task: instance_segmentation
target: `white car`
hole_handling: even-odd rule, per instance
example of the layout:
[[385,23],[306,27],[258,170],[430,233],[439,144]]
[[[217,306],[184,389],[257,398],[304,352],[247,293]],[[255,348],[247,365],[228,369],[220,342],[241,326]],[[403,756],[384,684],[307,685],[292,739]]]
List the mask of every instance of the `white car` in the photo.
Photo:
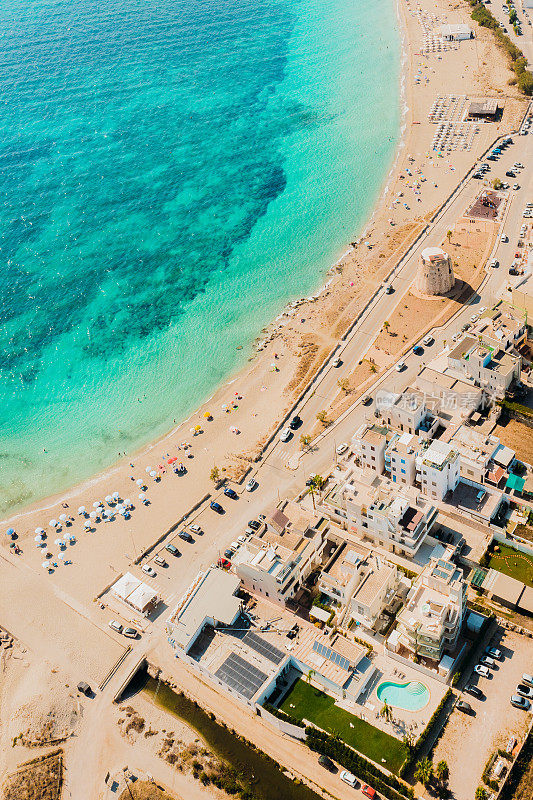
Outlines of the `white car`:
[[189,525],[189,529],[194,533],[197,534],[201,534],[202,532],[201,526],[197,524],[194,523],[194,524]]
[[340,774],[340,778],[342,781],[355,788],[357,781],[356,777],[351,773],[343,769]]
[[470,322],[474,323],[475,322],[478,320],[478,314],[472,314],[470,318]]
[[483,677],[489,677],[489,668],[480,664],[478,664],[474,667],[474,671],[479,675]]
[[429,346],[433,344],[434,340],[433,336],[430,334],[428,334],[428,335],[424,337],[423,342],[424,345]]
[[246,491],[251,492],[258,486],[258,483],[254,478],[250,478],[245,487]]
[[487,307],[484,307],[484,306],[480,308],[478,312],[478,315],[480,315],[486,311],[487,309]]
[[237,541],[233,541],[230,546],[231,549],[236,552],[239,548],[239,544]]
[[341,455],[347,451],[349,447],[347,443],[340,443],[336,448],[336,454]]
[[291,429],[287,427],[282,430],[279,437],[281,442],[286,442],[292,437],[292,433]]
[[395,367],[396,371],[400,372],[404,370],[406,367],[406,366],[404,361],[400,361],[396,363]]
[[502,233],[500,239],[500,240],[502,243],[506,243],[508,240],[508,238],[506,234],[504,233]]
[[245,543],[247,539],[245,535],[239,535],[237,539],[237,540],[240,544],[244,544]]
[[516,162],[513,164],[514,168],[521,169],[525,168],[521,162]]
[[489,266],[492,268],[496,268],[498,267],[498,263],[497,259],[492,259],[490,262]]
[[155,577],[156,573],[154,569],[149,565],[145,563],[142,567],[142,571],[147,575],[151,577]]
[[118,633],[122,633],[123,629],[123,625],[117,621],[115,620],[111,620],[108,624],[111,629]]
[[518,191],[520,187],[519,184],[515,183],[514,185],[513,183],[513,190]]
[[166,567],[167,563],[163,556],[158,555],[154,558],[154,562],[160,566],[162,567]]

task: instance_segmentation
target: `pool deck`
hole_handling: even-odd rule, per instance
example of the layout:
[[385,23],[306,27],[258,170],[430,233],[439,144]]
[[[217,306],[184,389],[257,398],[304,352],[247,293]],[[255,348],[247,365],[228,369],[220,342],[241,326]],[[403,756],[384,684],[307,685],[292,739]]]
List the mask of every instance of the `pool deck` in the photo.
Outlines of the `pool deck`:
[[[365,720],[374,726],[399,739],[410,731],[416,739],[422,733],[432,715],[448,688],[446,684],[424,675],[415,669],[395,662],[383,655],[378,655],[373,662],[377,672],[367,690],[356,705],[340,702],[338,704]],[[423,683],[429,690],[430,698],[427,704],[421,709],[417,711],[413,711],[392,707],[393,719],[390,723],[379,715],[384,705],[377,695],[377,688],[385,681],[403,684],[412,681]]]

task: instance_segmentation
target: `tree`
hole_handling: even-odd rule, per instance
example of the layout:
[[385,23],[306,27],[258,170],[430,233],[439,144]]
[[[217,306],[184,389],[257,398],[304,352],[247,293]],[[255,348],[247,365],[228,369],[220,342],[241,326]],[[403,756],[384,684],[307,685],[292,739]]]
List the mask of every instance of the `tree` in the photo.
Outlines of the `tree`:
[[328,419],[327,416],[327,412],[324,410],[322,410],[317,413],[316,417],[319,422],[320,422],[326,427],[330,424]]
[[433,776],[433,766],[431,761],[427,758],[418,761],[415,770],[414,775],[415,779],[421,782],[426,788],[430,783]]
[[440,760],[437,764],[435,768],[435,774],[440,783],[443,784],[448,780],[449,776],[449,768],[447,762],[444,760]]
[[317,491],[318,491],[321,496],[321,494],[326,482],[324,478],[321,476],[317,474],[315,474],[312,479],[312,484]]
[[310,669],[307,673],[306,676],[306,680],[309,685],[311,684],[312,677],[315,675],[315,671],[314,669]]
[[312,440],[310,435],[308,434],[302,434],[300,437],[300,441],[301,449],[303,450],[310,446],[311,440]]
[[383,324],[383,329],[387,332],[388,332],[390,328],[390,324],[386,319]]
[[308,488],[308,491],[311,497],[313,506],[313,509],[316,510],[315,497],[315,495],[317,491],[316,486],[311,482]]
[[475,800],[487,800],[488,796],[487,790],[484,787],[480,786],[476,789],[475,796]]
[[213,483],[217,484],[220,480],[221,479],[220,472],[219,468],[215,465],[212,469],[210,473],[210,479]]
[[493,188],[496,190],[498,190],[502,188],[502,182],[499,178],[495,178],[492,183]]
[[385,701],[380,713],[381,716],[388,722],[390,722],[392,718],[393,714],[391,706]]
[[446,235],[449,243],[451,242],[452,232],[451,230],[448,230]]
[[342,378],[337,381],[337,384],[341,390],[347,394],[348,394],[350,390],[350,386],[349,382],[347,378]]

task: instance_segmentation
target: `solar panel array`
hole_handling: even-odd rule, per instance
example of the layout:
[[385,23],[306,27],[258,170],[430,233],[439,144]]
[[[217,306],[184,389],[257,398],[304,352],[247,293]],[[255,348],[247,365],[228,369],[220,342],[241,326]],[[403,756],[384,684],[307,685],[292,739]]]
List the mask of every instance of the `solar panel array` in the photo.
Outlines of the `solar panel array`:
[[313,642],[313,650],[327,659],[331,661],[348,672],[351,668],[351,663],[348,659],[326,646],[317,641]]
[[215,673],[215,676],[221,680],[229,687],[235,690],[247,699],[251,699],[267,678],[267,675],[258,669],[235,653],[231,653]]
[[274,646],[269,642],[252,631],[248,631],[243,638],[243,642],[255,651],[266,658],[273,663],[277,665],[284,659],[286,654],[282,651]]

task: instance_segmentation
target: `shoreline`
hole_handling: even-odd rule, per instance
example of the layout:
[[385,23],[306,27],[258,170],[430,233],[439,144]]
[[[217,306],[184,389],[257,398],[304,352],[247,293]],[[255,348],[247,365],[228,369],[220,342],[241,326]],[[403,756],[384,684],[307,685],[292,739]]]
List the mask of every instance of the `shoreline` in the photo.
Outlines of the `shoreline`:
[[[64,502],[70,502],[93,490],[104,496],[112,489],[99,486],[114,480],[123,484],[130,468],[127,464],[154,457],[154,451],[160,446],[171,446],[178,437],[197,443],[185,429],[193,422],[203,424],[210,444],[225,451],[232,446],[221,442],[226,415],[214,415],[219,424],[219,441],[214,443],[210,436],[212,423],[202,423],[202,419],[209,407],[225,405],[231,388],[238,384],[247,403],[251,395],[254,409],[254,381],[258,383],[255,392],[266,390],[264,382],[268,379],[276,394],[277,407],[271,410],[267,402],[262,425],[256,425],[238,440],[238,448],[243,444],[249,456],[238,456],[245,473],[256,461],[249,454],[261,449],[261,441],[268,437],[279,419],[300,395],[322,363],[333,344],[339,340],[339,331],[356,313],[391,269],[390,260],[396,261],[409,246],[413,231],[408,226],[424,219],[439,204],[438,199],[422,205],[419,215],[403,213],[393,227],[386,227],[383,219],[387,214],[387,203],[392,202],[410,152],[420,157],[416,143],[429,123],[422,124],[415,130],[413,123],[416,103],[413,78],[413,59],[417,57],[411,8],[409,0],[396,0],[393,4],[400,44],[400,68],[398,78],[400,118],[399,138],[391,165],[368,218],[358,238],[325,272],[315,293],[309,297],[288,301],[281,312],[250,345],[249,363],[233,372],[209,397],[184,420],[172,426],[170,430],[95,474],[67,489],[15,508],[2,519],[3,523],[16,523],[27,518],[31,518]],[[375,257],[368,241],[377,231],[381,221],[386,238],[402,233],[398,243],[381,263]],[[280,360],[275,375],[281,372],[286,380],[271,380],[272,369],[266,363],[274,357]],[[292,330],[295,313],[305,314],[302,328]],[[342,295],[337,308],[326,300],[335,294]],[[301,355],[302,343],[307,337],[311,343],[309,347],[310,353]],[[207,492],[211,486],[206,473],[201,480]],[[226,455],[213,454],[212,466]],[[359,261],[362,250],[365,255],[365,271]],[[359,278],[360,283],[354,291],[349,292]],[[206,494],[199,486],[198,496]],[[294,377],[303,369],[299,381]],[[231,421],[242,415],[232,414]],[[306,370],[301,366],[307,357]],[[174,518],[180,517],[176,508]],[[206,441],[202,435],[200,446]],[[355,275],[344,275],[351,270]]]

